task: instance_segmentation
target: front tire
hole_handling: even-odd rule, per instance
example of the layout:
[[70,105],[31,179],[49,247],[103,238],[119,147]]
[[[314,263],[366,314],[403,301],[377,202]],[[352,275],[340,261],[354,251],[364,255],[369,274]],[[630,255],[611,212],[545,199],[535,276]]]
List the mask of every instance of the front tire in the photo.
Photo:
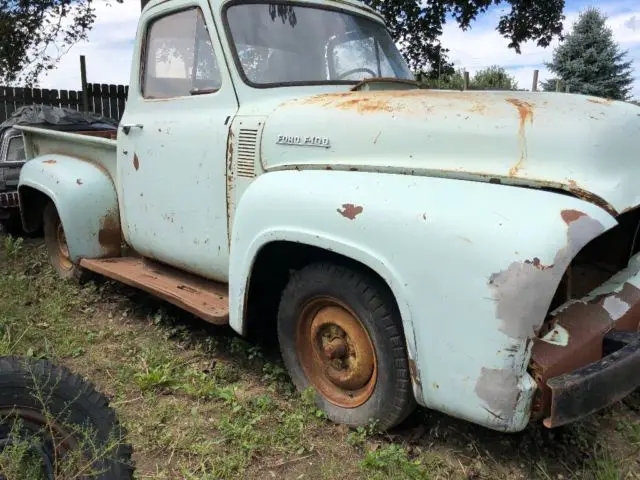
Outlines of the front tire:
[[43,213],[43,223],[45,246],[46,244],[49,259],[54,269],[61,279],[76,281],[78,283],[82,283],[88,279],[88,272],[78,265],[72,262],[66,240],[64,229],[56,208],[53,202],[49,202],[45,207]]
[[368,273],[329,263],[317,263],[308,266],[293,274],[283,293],[278,314],[278,334],[283,360],[296,387],[302,392],[311,386],[315,389],[317,406],[326,412],[332,421],[354,427],[367,425],[373,422],[382,430],[389,429],[403,421],[415,407],[409,371],[407,354],[400,317],[391,294],[381,281]]

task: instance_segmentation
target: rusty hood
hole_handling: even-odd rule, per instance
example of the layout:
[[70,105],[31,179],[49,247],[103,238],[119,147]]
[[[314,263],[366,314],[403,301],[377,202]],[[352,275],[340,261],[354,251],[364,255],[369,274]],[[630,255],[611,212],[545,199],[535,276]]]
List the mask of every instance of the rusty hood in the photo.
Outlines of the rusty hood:
[[369,91],[323,94],[284,102],[268,117],[262,137],[261,157],[264,169],[309,168],[393,172],[407,174],[437,176],[568,191],[598,204],[615,214],[640,205],[640,107],[631,104],[572,94],[513,92],[470,92],[406,90],[402,91]]

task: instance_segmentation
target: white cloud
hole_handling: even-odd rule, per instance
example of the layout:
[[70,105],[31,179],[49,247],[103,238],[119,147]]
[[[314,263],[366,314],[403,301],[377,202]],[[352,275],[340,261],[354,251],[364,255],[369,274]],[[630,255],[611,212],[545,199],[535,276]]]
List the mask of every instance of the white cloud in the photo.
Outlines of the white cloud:
[[[496,31],[498,12],[494,11],[492,17],[480,22],[464,33],[454,22],[445,25],[441,43],[450,50],[450,57],[457,67],[466,69],[471,73],[488,66],[497,65],[505,67],[518,81],[520,88],[531,89],[534,68],[540,70],[540,82],[552,76],[543,63],[551,60],[553,49],[558,43],[557,39],[547,48],[541,48],[531,42],[524,44],[520,55],[508,47],[508,41]],[[640,98],[640,7],[634,4],[632,8],[621,8],[632,4],[630,2],[616,3],[601,2],[597,7],[609,15],[607,23],[622,48],[629,50],[629,59],[634,62],[636,80],[633,95]],[[569,32],[578,15],[578,10],[566,12],[565,33]],[[580,10],[589,6],[585,4]]]
[[86,56],[88,81],[91,83],[128,84],[133,50],[133,43],[140,14],[140,0],[125,0],[123,4],[99,0],[96,4],[96,13],[97,19],[87,41],[76,44],[62,58],[57,68],[41,79],[40,84],[43,88],[76,89],[81,89],[79,58],[81,54]]

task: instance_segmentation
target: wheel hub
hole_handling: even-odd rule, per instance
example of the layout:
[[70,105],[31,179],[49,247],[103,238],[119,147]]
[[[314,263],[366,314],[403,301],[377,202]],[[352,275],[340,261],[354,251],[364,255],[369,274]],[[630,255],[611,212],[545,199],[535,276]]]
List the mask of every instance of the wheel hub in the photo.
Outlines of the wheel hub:
[[377,378],[375,349],[367,331],[356,315],[342,303],[332,299],[319,299],[311,302],[304,308],[299,325],[297,342],[299,358],[307,377],[317,390],[332,403],[347,408],[355,408],[366,402],[373,392]]

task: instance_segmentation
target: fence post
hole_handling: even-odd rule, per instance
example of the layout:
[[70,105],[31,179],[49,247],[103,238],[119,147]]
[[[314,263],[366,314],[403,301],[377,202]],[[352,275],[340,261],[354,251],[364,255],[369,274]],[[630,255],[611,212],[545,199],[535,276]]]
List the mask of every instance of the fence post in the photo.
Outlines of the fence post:
[[464,77],[463,90],[469,90],[470,78],[469,72],[465,70],[464,73]]
[[538,91],[538,82],[539,70],[537,69],[535,69],[533,73],[533,77],[532,92],[534,92]]
[[80,56],[81,79],[82,87],[82,91],[83,111],[88,112],[89,110],[89,103],[87,87],[87,78],[86,63],[86,59],[84,55]]

